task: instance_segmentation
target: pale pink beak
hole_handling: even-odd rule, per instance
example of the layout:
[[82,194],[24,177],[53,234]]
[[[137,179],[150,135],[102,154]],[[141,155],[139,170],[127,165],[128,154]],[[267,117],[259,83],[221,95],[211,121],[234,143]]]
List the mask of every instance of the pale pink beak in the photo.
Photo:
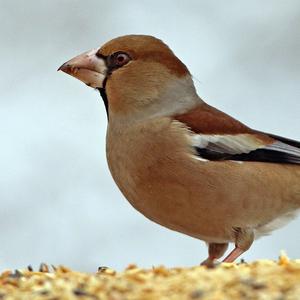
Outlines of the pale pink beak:
[[62,71],[78,79],[88,85],[94,88],[103,88],[103,82],[106,76],[106,72],[107,70],[106,65],[104,59],[96,55],[98,49],[93,49],[83,53],[73,58],[65,63],[60,67],[59,67],[58,71]]

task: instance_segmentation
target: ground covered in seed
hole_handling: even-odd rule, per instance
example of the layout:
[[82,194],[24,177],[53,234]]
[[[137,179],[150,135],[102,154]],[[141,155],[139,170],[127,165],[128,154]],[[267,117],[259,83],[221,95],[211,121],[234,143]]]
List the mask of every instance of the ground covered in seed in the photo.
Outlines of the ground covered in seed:
[[0,299],[26,299],[36,300],[41,299],[57,300],[62,299],[104,299],[120,300],[131,299],[141,300],[178,299],[227,300],[238,299],[270,299],[283,300],[300,299],[300,260],[290,260],[282,254],[278,261],[261,260],[253,263],[227,264],[221,264],[214,268],[207,268],[203,266],[188,268],[173,268],[169,269],[162,266],[149,269],[142,269],[132,264],[121,273],[108,268],[99,268],[98,272],[94,274],[83,273],[74,271],[62,266],[58,267],[52,267],[50,272],[48,265],[42,264],[39,271],[34,271],[30,266],[27,270],[5,271],[0,275]]

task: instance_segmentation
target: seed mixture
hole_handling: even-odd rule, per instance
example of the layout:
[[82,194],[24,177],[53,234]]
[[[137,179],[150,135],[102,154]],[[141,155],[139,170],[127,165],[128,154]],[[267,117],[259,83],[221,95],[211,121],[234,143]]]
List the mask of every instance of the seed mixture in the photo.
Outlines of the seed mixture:
[[285,255],[281,255],[278,261],[262,260],[251,263],[244,263],[234,264],[224,263],[212,268],[201,266],[186,268],[166,268],[161,266],[150,269],[142,269],[134,265],[130,265],[122,272],[117,272],[113,269],[102,267],[94,274],[83,273],[74,271],[62,266],[51,268],[45,264],[41,264],[39,271],[35,271],[29,266],[27,270],[4,271],[0,276],[0,300],[18,299],[43,300],[77,299],[102,300],[128,300],[193,299],[209,300],[258,299],[291,300],[300,299],[300,260],[289,260]]

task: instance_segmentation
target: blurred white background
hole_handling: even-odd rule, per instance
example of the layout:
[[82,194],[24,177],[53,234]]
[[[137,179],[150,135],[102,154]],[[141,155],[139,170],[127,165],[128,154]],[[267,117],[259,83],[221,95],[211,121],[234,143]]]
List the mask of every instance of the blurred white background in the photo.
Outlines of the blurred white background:
[[[118,190],[108,171],[105,155],[106,116],[104,106],[98,93],[76,80],[56,70],[63,62],[84,51],[100,45],[117,36],[133,33],[149,34],[162,38],[187,65],[194,76],[198,92],[207,102],[227,112],[254,128],[300,140],[299,122],[300,100],[300,2],[296,0],[243,0],[137,1],[68,0],[36,1],[0,0],[0,62],[1,70],[0,93],[0,269],[25,267],[29,264],[36,266],[41,262],[66,265],[79,270],[94,271],[103,264],[120,270],[133,261],[143,267],[162,264],[169,266],[188,266],[197,264],[206,257],[207,251],[203,242],[166,229],[148,220],[132,208]],[[262,258],[277,258],[281,249],[285,249],[291,258],[300,257],[300,218],[287,226],[256,242],[243,257],[247,260]]]

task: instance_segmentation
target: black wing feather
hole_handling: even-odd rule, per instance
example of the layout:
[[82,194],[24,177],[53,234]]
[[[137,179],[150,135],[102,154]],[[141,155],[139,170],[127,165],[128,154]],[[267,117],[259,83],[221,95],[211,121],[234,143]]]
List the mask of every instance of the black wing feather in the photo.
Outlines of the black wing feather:
[[273,148],[272,145],[265,148],[261,148],[253,150],[247,153],[243,153],[231,154],[224,152],[216,151],[212,150],[207,147],[203,148],[195,146],[196,151],[200,157],[206,159],[216,161],[232,160],[235,161],[248,161],[265,162],[272,163],[295,164],[300,164],[300,142],[282,137],[276,135],[259,132],[260,133],[267,135],[277,140],[278,143],[275,142]]
[[238,154],[231,155],[231,154],[222,153],[206,149],[195,147],[199,156],[205,159],[217,161],[229,160],[238,161],[247,161],[266,162],[281,163],[300,164],[300,157],[285,153],[277,151],[265,149],[259,149],[252,151],[248,153]]

